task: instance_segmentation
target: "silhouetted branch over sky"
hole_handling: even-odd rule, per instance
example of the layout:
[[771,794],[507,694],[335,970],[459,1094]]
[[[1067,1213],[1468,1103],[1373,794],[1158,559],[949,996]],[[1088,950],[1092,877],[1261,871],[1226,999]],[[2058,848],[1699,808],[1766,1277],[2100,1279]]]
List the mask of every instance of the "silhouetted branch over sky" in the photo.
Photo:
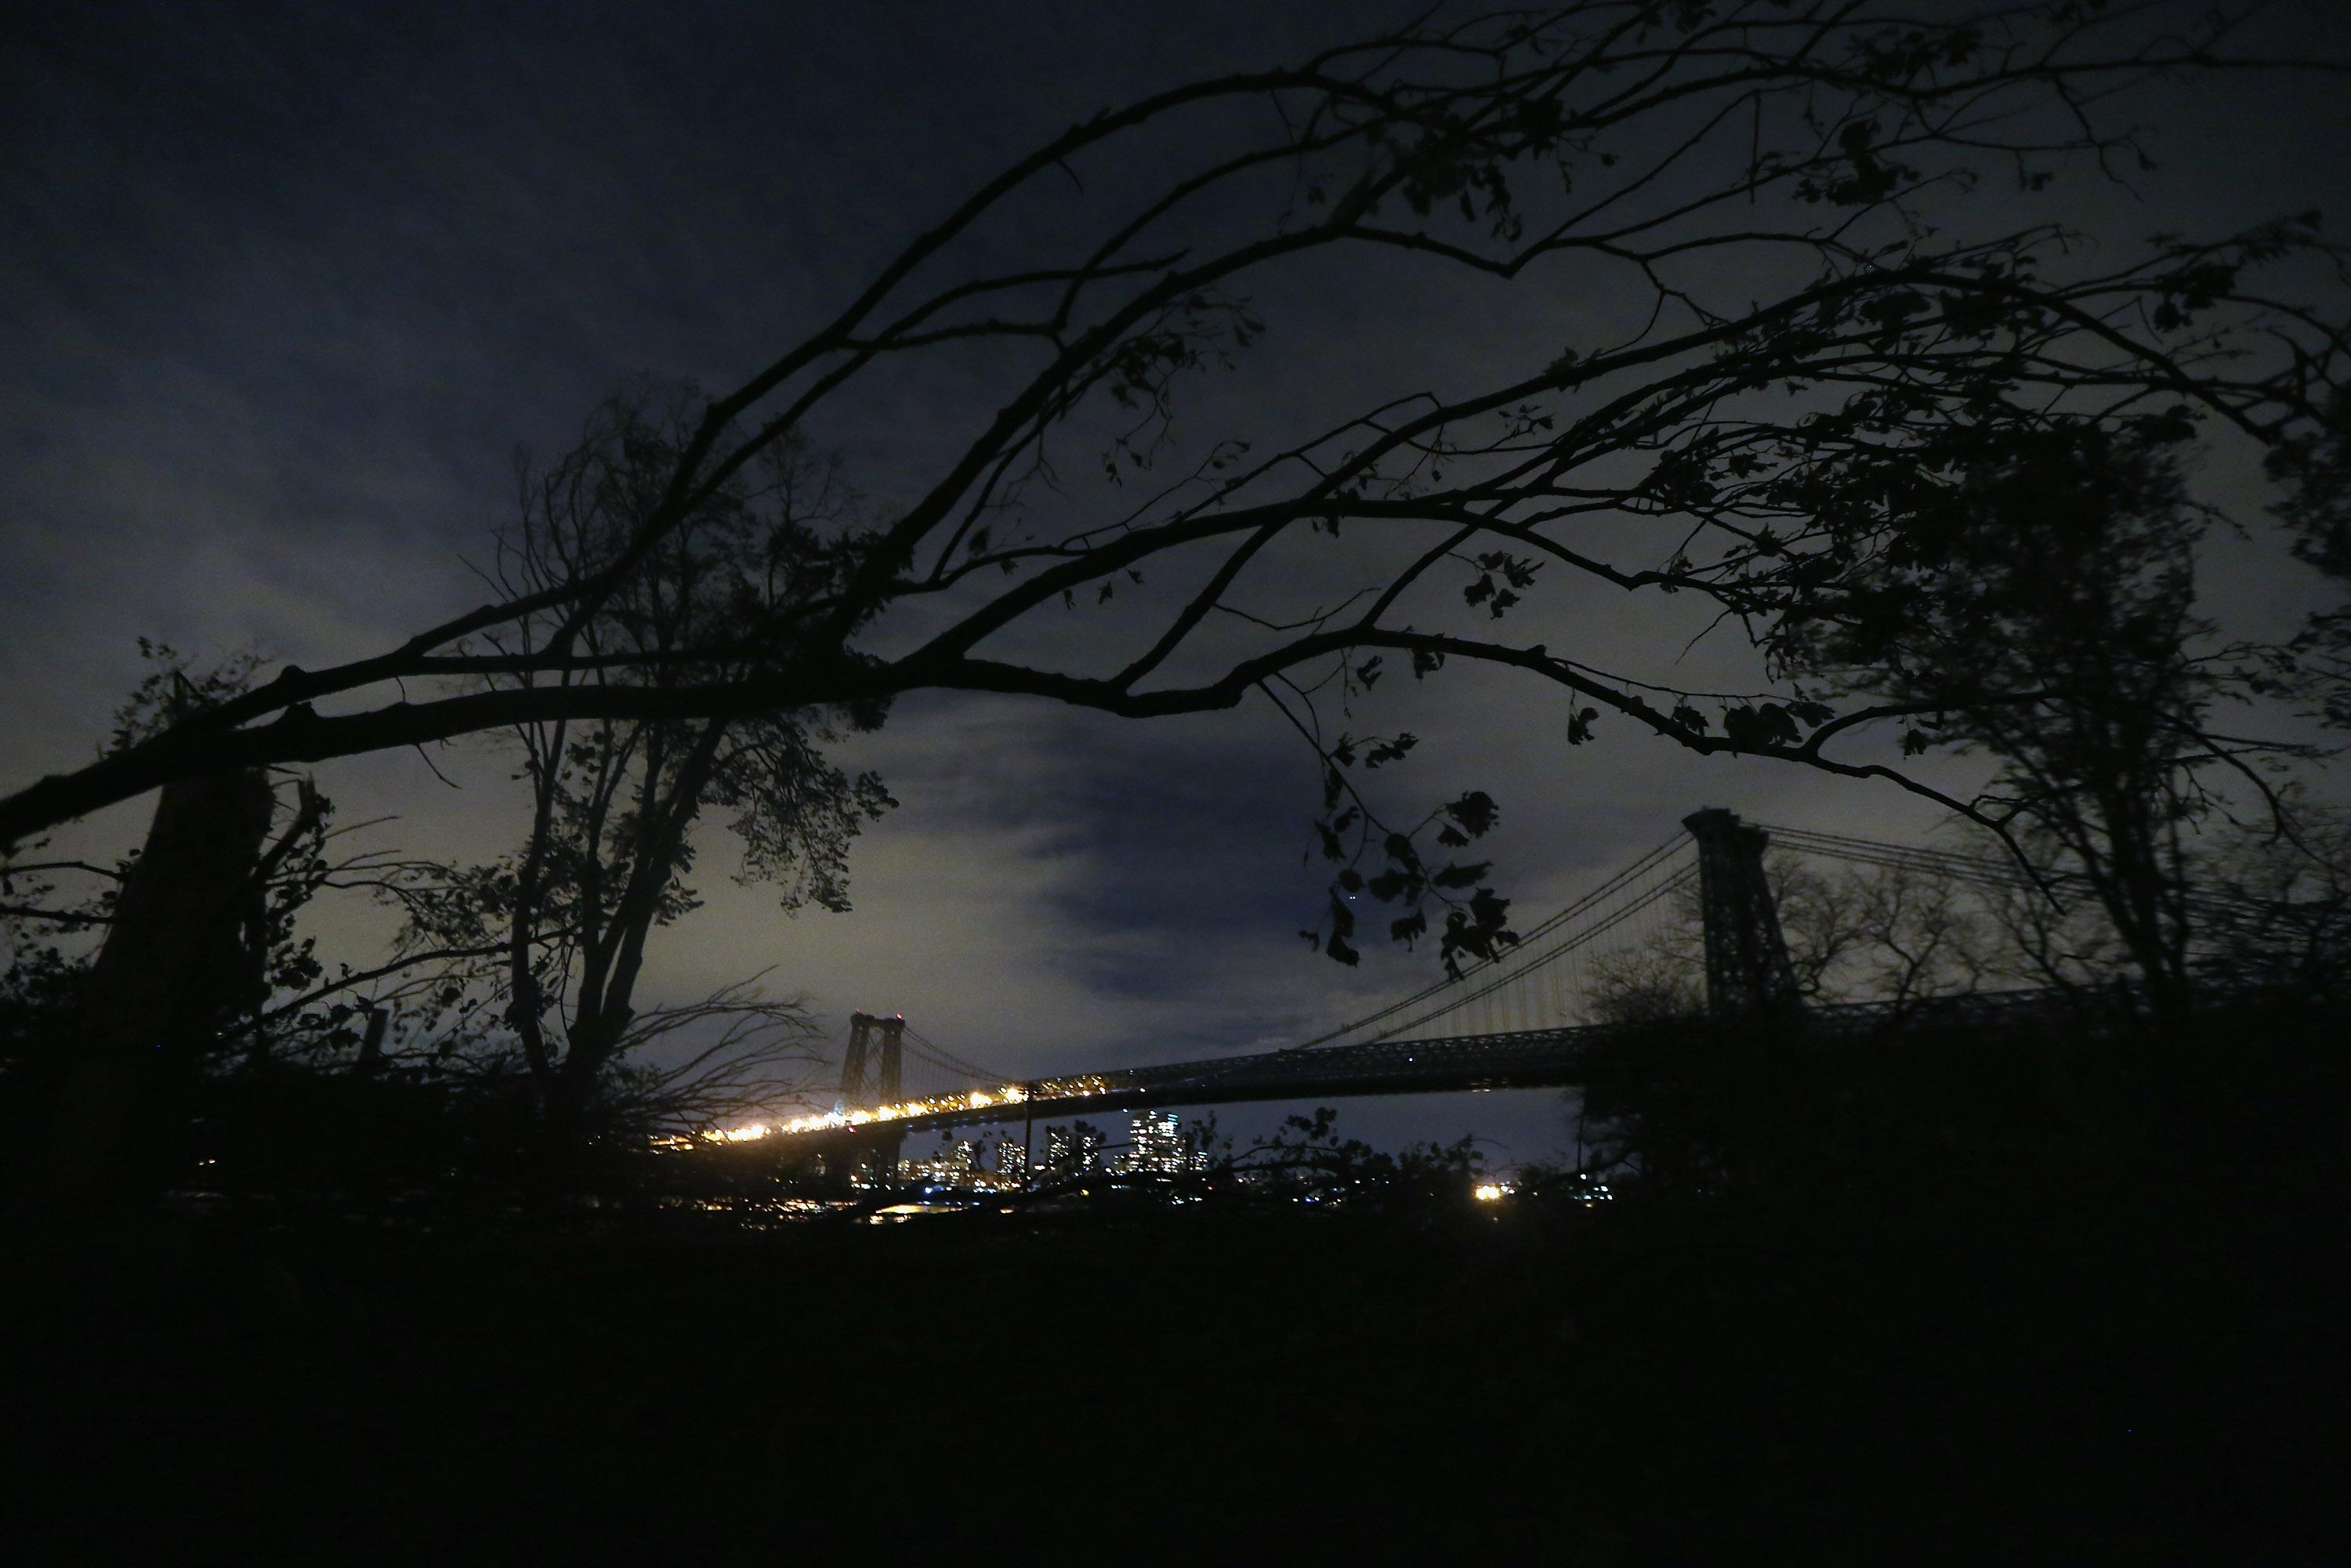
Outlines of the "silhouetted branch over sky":
[[[2341,193],[2322,128],[2274,120],[2340,100],[2343,28],[2253,6],[1586,4],[1552,10],[1351,13],[1357,42],[1322,37],[1332,16],[1235,8],[1113,23],[1019,9],[895,27],[764,13],[543,38],[519,22],[429,23],[401,37],[328,17],[205,32],[166,12],[57,19],[6,46],[22,110],[89,132],[11,172],[9,260],[26,272],[33,465],[12,481],[10,685],[28,694],[0,841],[24,843],[178,779],[427,747],[534,726],[609,720],[830,722],[875,761],[914,812],[965,724],[1012,723],[1031,777],[1069,780],[1064,831],[1105,841],[1147,804],[1098,808],[1081,778],[1171,744],[1073,716],[982,719],[975,699],[1022,695],[1116,719],[1240,713],[1196,821],[1161,820],[1160,855],[1216,831],[1240,864],[1300,836],[1250,748],[1307,740],[1299,793],[1329,863],[1430,902],[1445,958],[1490,952],[1512,892],[1563,872],[1562,850],[1516,837],[1573,756],[1597,840],[1664,780],[1687,810],[1731,756],[1757,791],[1881,785],[1990,817],[1944,693],[1823,655],[1879,613],[1889,572],[1932,596],[1970,591],[1921,539],[2007,449],[2097,439],[2175,453],[2231,523],[2203,602],[2213,638],[2280,651],[2245,690],[2289,740],[2322,659],[2292,637],[2337,591],[2265,523],[2259,455],[2321,450],[2351,370],[2344,255],[2316,210]],[[519,437],[567,451],[566,423],[639,369],[711,385],[627,506],[628,527],[483,597],[457,576],[498,508],[493,454]],[[612,643],[592,629],[658,573],[688,522],[785,449],[822,455],[855,496],[784,543],[748,541],[728,569],[749,608],[704,636]],[[276,669],[245,691],[80,761],[68,716],[103,688],[89,646],[145,631],[228,645],[261,639]],[[1475,787],[1515,814],[1475,882],[1438,878],[1438,834],[1485,835],[1434,806]],[[1349,900],[1267,880],[1268,931],[1321,904],[1323,951],[1355,962]],[[1141,888],[1113,902],[1143,929],[1209,926]],[[2048,699],[2028,669],[1984,704]],[[229,554],[186,580],[201,539]]]

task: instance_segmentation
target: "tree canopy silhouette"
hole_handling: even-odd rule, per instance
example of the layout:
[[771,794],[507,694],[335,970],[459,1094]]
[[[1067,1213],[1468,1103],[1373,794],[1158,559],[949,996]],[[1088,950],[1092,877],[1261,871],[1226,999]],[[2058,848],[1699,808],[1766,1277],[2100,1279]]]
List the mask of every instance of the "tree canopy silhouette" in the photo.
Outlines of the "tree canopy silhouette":
[[[851,779],[819,752],[839,727],[878,723],[879,711],[797,708],[687,718],[564,717],[518,724],[513,732],[531,802],[520,849],[485,864],[412,864],[386,883],[404,915],[402,954],[453,955],[440,971],[453,1035],[474,1047],[465,1013],[507,1024],[559,1153],[569,1155],[598,1108],[636,1116],[706,1114],[793,1090],[809,1020],[797,1003],[764,1001],[747,979],[689,1007],[642,1009],[636,991],[652,935],[695,907],[695,823],[706,806],[731,810],[746,879],[775,883],[785,907],[847,908],[847,843],[893,803],[872,774]],[[822,580],[834,552],[823,535],[855,507],[835,464],[780,441],[666,534],[576,634],[590,668],[491,675],[491,689],[578,685],[658,689],[728,672],[711,650],[754,638],[784,601]],[[698,401],[687,386],[635,383],[601,405],[579,445],[545,465],[522,465],[518,518],[500,535],[496,576],[503,592],[522,600],[628,548],[674,467]],[[730,1026],[681,1065],[630,1071],[624,1057],[686,1023]],[[552,632],[540,616],[485,634],[493,647],[531,647]]]
[[2297,748],[2221,729],[2218,703],[2283,686],[2284,653],[2223,642],[2197,607],[2196,549],[2209,522],[2179,474],[2177,433],[2159,417],[2120,431],[2088,424],[2007,435],[1998,444],[1951,453],[1939,478],[1907,506],[1905,526],[1812,637],[1803,616],[1784,616],[1777,629],[1792,665],[1833,672],[1846,688],[1884,695],[1923,716],[1904,735],[1905,750],[1978,746],[2000,760],[2000,770],[1972,802],[2003,827],[2014,822],[2079,870],[2158,1004],[2179,1003],[2190,983],[2197,910],[2191,870],[2195,827],[2216,810],[2216,772],[2274,793],[2262,768]]
[[[1971,481],[1953,454],[2091,431],[2178,435],[2223,426],[2277,449],[2308,439],[2347,363],[2335,305],[2297,305],[2269,280],[2304,256],[2338,257],[2306,215],[2233,234],[2085,248],[2063,226],[2019,223],[1993,192],[2146,160],[2110,107],[2126,89],[2227,64],[2240,9],[1991,4],[1934,10],[1850,0],[1723,5],[1592,0],[1542,10],[1430,19],[1297,63],[1175,88],[1072,126],[1011,164],[901,250],[836,317],[708,402],[674,446],[631,534],[367,658],[276,678],[0,801],[3,842],[181,779],[567,721],[700,721],[880,706],[922,689],[1030,695],[1136,718],[1279,702],[1328,760],[1323,851],[1397,911],[1390,934],[1412,940],[1438,904],[1445,958],[1489,952],[1506,931],[1482,862],[1446,860],[1492,823],[1492,801],[1474,792],[1399,831],[1355,793],[1356,770],[1402,757],[1413,737],[1332,735],[1316,706],[1354,702],[1394,670],[1425,679],[1462,660],[1513,670],[1561,695],[1567,743],[1640,730],[1699,753],[1742,753],[1918,789],[1878,722],[1928,712],[1917,693],[1856,694],[1834,709],[1780,655],[1779,628],[1844,624],[1938,495]],[[891,507],[732,570],[774,590],[698,646],[592,640],[713,498],[892,374],[919,389],[980,379],[977,409]],[[1564,292],[1634,289],[1629,325],[1559,343],[1532,312],[1519,351],[1471,385],[1367,384],[1342,413],[1255,414],[1238,430],[1184,392],[1198,375],[1248,361],[1280,327],[1281,290],[1334,267],[1409,278],[1424,294],[1556,304]],[[1698,602],[1748,632],[1761,653],[1750,690],[1680,692],[1634,676],[1640,649],[1513,639],[1534,601],[1565,584]],[[1352,911],[1335,889],[1321,945],[1351,960]]]

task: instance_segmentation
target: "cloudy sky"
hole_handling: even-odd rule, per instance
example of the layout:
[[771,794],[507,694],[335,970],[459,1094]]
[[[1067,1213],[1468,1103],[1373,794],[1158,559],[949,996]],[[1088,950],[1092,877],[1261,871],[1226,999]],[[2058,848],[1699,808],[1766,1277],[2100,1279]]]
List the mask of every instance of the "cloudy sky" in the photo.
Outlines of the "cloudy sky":
[[[469,566],[508,508],[514,450],[560,451],[618,378],[643,371],[730,386],[833,312],[894,249],[1010,158],[1097,110],[1184,78],[1288,61],[1418,6],[1257,4],[435,6],[89,5],[0,26],[0,780],[11,786],[89,756],[149,635],[209,658],[248,645],[309,667],[380,648],[483,597]],[[682,998],[759,968],[838,1020],[852,1008],[902,1012],[959,1053],[1021,1073],[1274,1045],[1426,977],[1430,956],[1380,954],[1350,973],[1302,949],[1322,883],[1298,862],[1317,796],[1311,762],[1264,711],[1137,725],[1027,703],[913,699],[845,759],[881,769],[903,804],[854,853],[854,913],[786,919],[765,893],[705,875],[708,907],[662,938],[646,992]],[[1896,793],[1685,755],[1625,736],[1570,749],[1556,696],[1468,675],[1400,698],[1377,721],[1437,739],[1414,782],[1432,800],[1476,785],[1503,802],[1494,852],[1521,912],[1544,913],[1708,803],[1765,820],[1905,837],[1933,817]],[[1516,294],[1429,291],[1416,273],[1372,267],[1264,295],[1280,371],[1213,388],[1207,414],[1233,430],[1277,421],[1306,387],[1349,390],[1399,373],[1468,386],[1515,354],[1609,332],[1623,298],[1575,277],[1549,277]],[[2129,104],[2161,166],[2132,192],[2078,179],[1990,217],[2001,226],[2060,217],[2121,236],[2231,227],[2288,209],[2343,213],[2351,94],[2292,75],[2154,90]],[[483,855],[508,847],[523,823],[502,757],[480,745],[415,754],[332,764],[325,777],[347,820],[398,813],[382,841]],[[965,430],[987,385],[953,370],[862,396],[823,432],[877,499]],[[1371,1103],[1345,1122],[1384,1139],[1478,1131],[1531,1158],[1562,1136],[1551,1095]],[[2214,604],[2249,630],[2283,627],[2313,591],[2258,529],[2210,563]],[[1682,628],[1656,609],[1593,601],[1555,607],[1585,648],[1679,650]],[[2351,56],[2339,5],[2282,4],[2248,40],[2256,53]],[[141,802],[76,829],[77,842],[120,845],[144,827]],[[2242,455],[2220,452],[2207,479],[2255,517]],[[336,930],[354,948],[378,937],[360,911]],[[1053,211],[1118,188],[1111,168]],[[1668,676],[1704,685],[1705,648]]]

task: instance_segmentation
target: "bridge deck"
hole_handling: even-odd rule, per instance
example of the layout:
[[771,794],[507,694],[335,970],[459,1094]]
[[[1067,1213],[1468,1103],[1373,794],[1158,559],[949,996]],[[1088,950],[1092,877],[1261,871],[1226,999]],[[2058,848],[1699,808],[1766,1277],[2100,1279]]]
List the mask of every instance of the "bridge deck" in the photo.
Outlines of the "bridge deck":
[[[1198,1105],[1382,1094],[1564,1087],[1582,1082],[1593,1047],[1630,1035],[1662,1036],[1727,1027],[1719,1020],[1696,1019],[1660,1023],[1588,1025],[1300,1049],[1134,1068],[998,1086],[984,1102],[930,1105],[883,1117],[854,1113],[852,1123],[786,1129],[785,1136],[801,1139],[884,1130],[916,1132],[1166,1104]],[[1844,1003],[1813,1008],[1802,1014],[1809,1037],[1855,1040],[1896,1026],[1931,1020],[1950,1023],[2004,1021],[2049,1014],[2078,996],[2031,989],[1904,1002]]]

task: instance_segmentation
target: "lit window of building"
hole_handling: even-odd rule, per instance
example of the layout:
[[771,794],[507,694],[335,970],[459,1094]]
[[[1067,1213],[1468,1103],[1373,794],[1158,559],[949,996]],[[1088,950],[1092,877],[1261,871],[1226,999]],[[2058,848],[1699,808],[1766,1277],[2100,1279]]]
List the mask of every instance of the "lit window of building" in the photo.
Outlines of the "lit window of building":
[[1179,1174],[1186,1168],[1185,1143],[1178,1114],[1174,1111],[1137,1113],[1132,1119],[1131,1146],[1125,1166],[1131,1172],[1169,1175]]
[[1102,1140],[1099,1133],[1080,1124],[1077,1127],[1053,1126],[1047,1129],[1047,1169],[1055,1176],[1079,1176],[1102,1165]]

